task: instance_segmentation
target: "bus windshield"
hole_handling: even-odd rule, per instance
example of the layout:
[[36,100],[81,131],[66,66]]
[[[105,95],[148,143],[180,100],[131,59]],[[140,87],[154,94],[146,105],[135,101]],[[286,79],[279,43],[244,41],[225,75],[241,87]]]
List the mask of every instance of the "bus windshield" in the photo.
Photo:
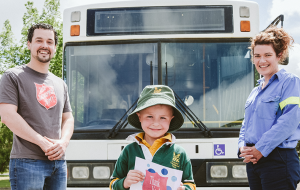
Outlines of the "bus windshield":
[[[127,116],[134,108],[128,110],[136,100],[144,87],[151,84],[168,84],[174,91],[188,106],[205,125],[210,128],[233,127],[240,127],[244,114],[243,110],[245,101],[253,86],[254,71],[252,66],[248,49],[249,42],[199,42],[161,43],[107,44],[94,45],[86,42],[75,45],[67,45],[65,49],[65,67],[67,75],[65,75],[68,84],[71,104],[75,121],[75,130],[94,129],[111,129],[123,116]],[[185,116],[185,123],[182,129],[195,127]],[[125,129],[132,128],[129,124]]]

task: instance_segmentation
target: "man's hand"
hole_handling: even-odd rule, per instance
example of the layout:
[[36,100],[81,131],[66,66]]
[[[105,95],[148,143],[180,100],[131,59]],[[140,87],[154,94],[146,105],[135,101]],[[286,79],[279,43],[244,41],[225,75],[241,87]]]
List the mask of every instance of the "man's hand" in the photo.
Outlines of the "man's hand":
[[256,164],[259,160],[260,159],[261,159],[263,155],[262,156],[261,152],[256,149],[255,146],[253,147],[241,147],[240,149],[240,153],[241,151],[240,157],[244,157],[245,158],[243,162],[247,163],[252,162],[254,163],[252,164]]
[[50,160],[57,160],[61,158],[65,153],[71,137],[73,133],[74,127],[74,119],[72,115],[72,112],[66,112],[62,114],[62,126],[61,139],[51,139],[47,137],[45,137],[43,138],[50,142],[54,144],[53,145],[50,149],[49,148],[45,155],[49,157],[47,158]]
[[68,145],[68,143],[66,143],[62,140],[51,139],[47,137],[43,137],[46,139],[51,143],[52,143],[52,145],[47,151],[46,153],[45,151],[45,155],[49,157],[47,158],[50,160],[57,160],[61,158],[64,154]]
[[182,182],[181,181],[180,187],[177,188],[177,190],[185,190],[185,185],[184,187]]
[[42,139],[39,143],[38,145],[45,153],[49,151],[53,145],[53,143],[45,138],[42,138]]
[[144,178],[144,174],[140,171],[136,170],[130,170],[128,173],[126,178],[125,179],[123,184],[124,188],[128,188],[133,184],[135,184],[139,182],[139,181],[143,181],[145,177]]
[[[251,158],[252,160],[254,159],[252,153],[252,149],[249,148],[251,147],[249,147],[244,146],[240,148],[240,153],[241,151],[240,157],[243,157],[244,158],[243,162],[247,163],[251,162]],[[254,161],[256,161],[255,159]]]
[[255,146],[251,147],[249,148],[251,148],[253,157],[257,160],[251,162],[253,162],[253,164],[255,164],[263,157],[262,153],[258,150],[257,150]]

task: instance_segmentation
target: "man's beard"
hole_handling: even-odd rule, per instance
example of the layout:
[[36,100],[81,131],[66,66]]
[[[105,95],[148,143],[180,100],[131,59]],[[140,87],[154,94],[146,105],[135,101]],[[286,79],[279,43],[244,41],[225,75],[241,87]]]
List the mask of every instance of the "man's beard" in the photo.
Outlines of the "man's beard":
[[43,63],[47,63],[51,60],[50,56],[47,58],[41,58],[38,56],[36,56],[36,58],[39,62]]
[[49,52],[49,56],[47,58],[43,58],[39,57],[39,53],[40,55],[39,51],[43,49],[39,49],[37,52],[37,56],[34,56],[39,62],[43,63],[47,63],[52,59],[50,55],[51,55]]

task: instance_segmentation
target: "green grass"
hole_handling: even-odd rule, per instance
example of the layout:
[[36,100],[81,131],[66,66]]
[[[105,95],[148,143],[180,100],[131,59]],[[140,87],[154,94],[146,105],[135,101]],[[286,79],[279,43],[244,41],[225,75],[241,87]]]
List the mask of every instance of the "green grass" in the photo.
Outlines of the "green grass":
[[9,180],[0,180],[0,188],[3,187],[10,187],[10,183]]

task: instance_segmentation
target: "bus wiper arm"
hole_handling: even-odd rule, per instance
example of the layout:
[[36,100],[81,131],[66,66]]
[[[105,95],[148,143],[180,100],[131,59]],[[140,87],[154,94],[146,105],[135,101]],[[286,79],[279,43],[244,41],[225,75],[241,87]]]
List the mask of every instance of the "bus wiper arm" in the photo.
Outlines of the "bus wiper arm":
[[[120,129],[125,128],[125,126],[127,126],[128,122],[127,123],[127,118],[124,118],[126,119],[122,122],[123,119],[128,113],[134,105],[136,105],[137,102],[139,98],[138,98],[126,112],[115,125],[109,132],[108,137],[109,138],[111,138],[115,137]],[[126,124],[125,123],[126,121]]]
[[165,85],[168,86],[168,75],[167,66],[167,62],[164,64],[166,65],[166,69],[165,80]]
[[195,113],[188,108],[188,107],[180,98],[174,91],[175,97],[177,101],[176,102],[178,103],[176,103],[179,108],[187,117],[187,118],[204,132],[204,136],[207,137],[212,137],[213,135],[213,134],[205,125],[195,114]]
[[153,85],[153,68],[152,61],[150,61],[150,85]]

